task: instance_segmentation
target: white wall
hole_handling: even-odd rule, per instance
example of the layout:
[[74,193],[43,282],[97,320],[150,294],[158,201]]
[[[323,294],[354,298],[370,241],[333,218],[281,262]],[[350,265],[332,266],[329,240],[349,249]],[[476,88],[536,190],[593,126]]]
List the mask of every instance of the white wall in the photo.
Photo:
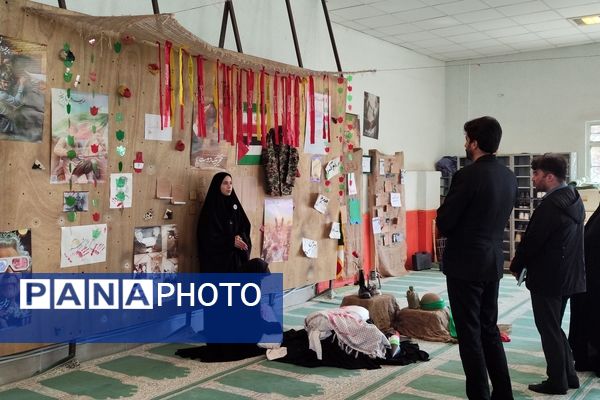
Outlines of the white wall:
[[447,153],[453,155],[464,154],[464,138],[462,126],[466,120],[483,115],[496,116],[503,128],[503,137],[499,153],[537,152],[577,152],[578,158],[577,172],[578,178],[587,175],[585,168],[585,121],[600,120],[600,99],[598,87],[600,66],[600,45],[596,44],[525,53],[517,55],[498,57],[470,61],[470,65],[464,62],[448,63],[446,75],[446,141]]
[[[380,121],[379,140],[363,138],[361,145],[365,149],[375,148],[390,155],[399,150],[405,153],[405,168],[415,170],[431,170],[436,160],[445,154],[445,78],[444,63],[335,24],[333,28],[342,67],[346,71],[371,70],[376,68],[377,72],[352,74],[352,112],[359,114],[362,122],[364,90],[380,96]],[[233,1],[244,53],[290,64],[298,65],[284,0],[240,0]],[[304,68],[332,71],[337,70],[320,0],[291,1]],[[223,4],[214,4],[214,0],[164,0],[159,2],[161,13],[173,13],[180,23],[197,36],[214,46],[218,45],[223,9]],[[90,1],[86,0],[66,0],[69,9],[94,15],[152,14],[151,0],[122,1],[118,0]],[[229,21],[225,47],[231,50],[236,50],[233,32]],[[55,6],[57,1],[44,0],[39,2]]]

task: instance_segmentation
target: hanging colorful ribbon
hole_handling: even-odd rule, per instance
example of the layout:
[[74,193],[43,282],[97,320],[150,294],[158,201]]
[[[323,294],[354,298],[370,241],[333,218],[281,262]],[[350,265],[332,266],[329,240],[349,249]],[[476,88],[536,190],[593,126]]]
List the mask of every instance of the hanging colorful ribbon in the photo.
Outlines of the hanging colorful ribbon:
[[172,68],[171,68],[175,63],[175,57],[174,52],[172,48],[169,49],[170,66],[169,70],[171,86],[170,87],[170,126],[173,126],[174,115],[175,111],[175,106],[174,81],[174,73]]
[[[268,129],[270,123],[272,119],[271,120],[271,116],[272,106],[271,108],[270,84],[271,78],[269,74],[266,74],[266,116],[267,122],[266,120],[267,127],[266,129]],[[261,141],[262,147],[266,147],[267,132],[265,129],[265,131],[261,139]]]
[[293,146],[298,148],[299,144],[300,122],[300,77],[296,76],[294,79],[294,137]]
[[292,76],[288,75],[285,79],[286,91],[285,102],[286,100],[286,113],[285,117],[286,125],[286,130],[285,135],[286,139],[283,144],[292,145],[293,141],[292,139],[293,135],[292,116]]
[[178,54],[179,80],[178,94],[178,98],[180,113],[180,129],[184,130],[184,102],[183,67],[183,50],[181,47]]
[[278,108],[279,110],[278,103],[278,72],[275,72],[274,77],[274,98],[273,102],[274,120],[275,143],[275,144],[279,145],[279,121]]
[[205,98],[204,93],[204,73],[203,58],[200,56],[196,56],[197,62],[197,104],[197,135],[200,137],[206,138],[205,112],[204,109]]
[[246,70],[246,108],[247,120],[246,118],[247,126],[247,131],[246,129],[247,136],[244,136],[245,144],[249,144],[251,140],[253,131],[252,126],[253,101],[254,87],[254,72],[251,70]]
[[314,83],[314,79],[312,75],[309,78],[309,93],[310,127],[310,143],[313,144],[315,143],[315,122],[316,124],[315,115],[315,98]]
[[164,88],[165,92],[164,99],[165,103],[164,106],[164,127],[170,126],[170,118],[171,112],[170,105],[171,89],[170,70],[171,66],[170,61],[171,42],[167,41],[165,43],[165,86]]
[[237,131],[236,139],[237,143],[242,143],[243,139],[243,110],[242,87],[242,70],[237,67],[235,68],[236,72],[236,133]]
[[161,50],[161,46],[159,41],[155,41],[158,46],[158,56],[159,78],[159,105],[161,120],[161,130],[165,129],[164,128],[164,124],[163,120],[164,116],[163,99],[162,84],[162,71]]
[[220,62],[217,59],[215,66],[214,80],[213,91],[213,100],[215,108],[216,113],[217,135],[217,139],[219,143],[221,138],[220,132],[220,128],[219,97],[219,82],[218,78],[219,72],[219,66]]
[[222,114],[223,124],[224,138],[227,142],[231,143],[229,126],[228,127],[229,121],[228,109],[229,101],[229,95],[227,77],[227,68],[226,64],[221,64],[222,78],[222,89],[223,93],[222,102],[221,101],[223,110]]
[[193,71],[194,73],[193,60],[192,55],[186,52],[186,53],[188,57],[188,86],[189,100],[192,105],[193,105],[194,97],[194,93],[193,89],[194,85],[193,80]]
[[259,87],[260,95],[260,125],[261,129],[260,130],[260,134],[257,138],[262,141],[263,136],[267,134],[267,123],[265,118],[266,114],[265,105],[265,71],[264,66],[260,74],[260,89]]

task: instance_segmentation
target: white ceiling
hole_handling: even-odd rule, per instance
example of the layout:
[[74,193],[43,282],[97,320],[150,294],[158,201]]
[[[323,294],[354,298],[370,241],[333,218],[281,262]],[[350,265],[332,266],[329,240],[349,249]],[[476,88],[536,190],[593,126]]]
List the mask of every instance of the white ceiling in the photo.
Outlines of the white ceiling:
[[415,51],[442,61],[451,61],[476,58],[600,42],[600,25],[578,26],[567,18],[600,13],[600,1],[587,0],[378,0],[326,0],[331,20],[336,23],[380,39]]

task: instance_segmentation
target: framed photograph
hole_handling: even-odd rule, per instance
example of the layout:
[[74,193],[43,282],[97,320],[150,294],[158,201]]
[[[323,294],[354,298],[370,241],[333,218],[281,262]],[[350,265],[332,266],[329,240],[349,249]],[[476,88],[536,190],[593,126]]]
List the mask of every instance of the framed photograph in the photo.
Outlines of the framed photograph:
[[363,154],[362,159],[362,172],[365,173],[371,173],[371,156],[364,156]]
[[374,139],[378,139],[379,121],[379,116],[380,100],[379,96],[366,92],[364,92],[364,124],[363,135]]

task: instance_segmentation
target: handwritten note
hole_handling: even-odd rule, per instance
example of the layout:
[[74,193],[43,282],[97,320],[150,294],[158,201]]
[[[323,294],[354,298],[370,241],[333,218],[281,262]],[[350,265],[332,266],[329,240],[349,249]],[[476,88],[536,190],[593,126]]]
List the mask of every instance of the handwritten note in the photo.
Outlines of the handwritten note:
[[340,224],[339,222],[332,222],[331,231],[330,229],[329,237],[332,239],[341,239]]
[[382,231],[381,219],[379,217],[376,217],[372,218],[372,224],[373,234],[380,234]]
[[314,182],[320,182],[321,180],[321,175],[322,165],[321,158],[318,156],[314,156],[311,160],[311,181]]
[[325,173],[326,177],[328,180],[337,175],[340,171],[341,160],[340,157],[336,157],[328,162],[325,168]]
[[392,207],[400,207],[402,206],[401,201],[400,193],[396,192],[391,192],[390,195],[390,200]]
[[308,258],[317,258],[318,252],[318,245],[316,241],[314,240],[308,239],[306,238],[302,238],[302,247],[303,251]]
[[326,212],[329,202],[329,198],[321,194],[320,193],[314,205],[314,208],[319,212],[323,214]]

